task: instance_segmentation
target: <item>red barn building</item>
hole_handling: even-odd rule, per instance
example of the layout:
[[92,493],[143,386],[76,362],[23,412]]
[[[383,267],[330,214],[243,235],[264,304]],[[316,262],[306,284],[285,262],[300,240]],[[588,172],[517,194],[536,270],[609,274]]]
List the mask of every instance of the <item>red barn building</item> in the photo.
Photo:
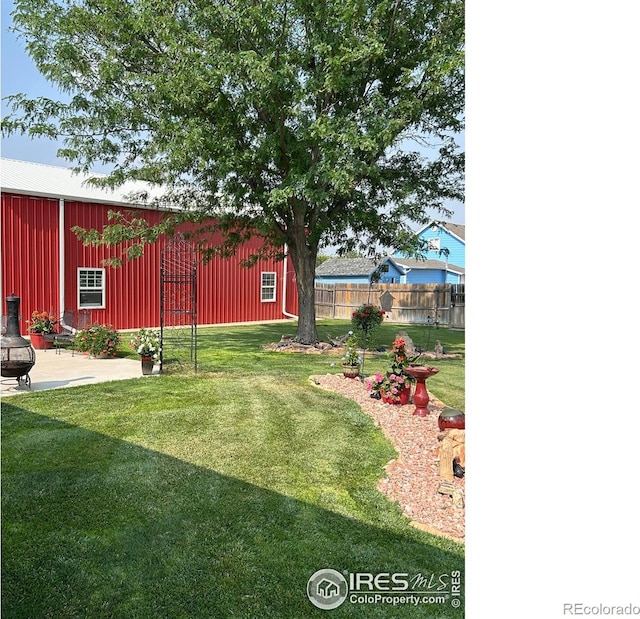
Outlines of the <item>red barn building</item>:
[[[100,229],[107,223],[108,210],[135,211],[135,216],[144,218],[151,223],[158,222],[162,214],[155,210],[132,205],[125,197],[137,185],[126,185],[116,192],[99,189],[85,184],[86,179],[65,168],[6,159],[1,159],[1,249],[0,291],[4,313],[4,298],[13,294],[21,298],[21,333],[27,334],[28,321],[33,310],[50,311],[59,316],[66,309],[91,311],[91,322],[111,324],[118,330],[160,326],[160,281],[161,253],[167,239],[146,246],[144,256],[117,267],[104,266],[103,259],[119,255],[118,247],[85,247],[71,230],[75,226]],[[295,317],[297,302],[295,275],[289,258],[283,261],[263,260],[250,269],[240,265],[262,242],[256,239],[243,245],[232,259],[215,257],[207,264],[197,263],[197,320],[200,325],[251,321],[256,322]]]

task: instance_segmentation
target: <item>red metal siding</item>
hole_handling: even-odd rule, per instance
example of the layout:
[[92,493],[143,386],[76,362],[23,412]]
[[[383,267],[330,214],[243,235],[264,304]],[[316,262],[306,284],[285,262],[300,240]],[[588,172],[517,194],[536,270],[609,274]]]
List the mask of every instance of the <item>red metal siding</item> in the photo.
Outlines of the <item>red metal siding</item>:
[[[211,262],[199,268],[198,292],[199,296],[199,323],[218,323],[280,319],[284,317],[282,313],[282,289],[283,263],[271,259],[258,262],[254,267],[246,268],[241,266],[241,260],[248,258],[252,250],[257,250],[260,242],[256,239],[250,241],[240,248],[236,255],[229,259],[214,258]],[[276,272],[276,302],[261,302],[261,281],[263,272]]]
[[21,298],[20,309],[21,319],[20,323],[21,333],[27,335],[27,322],[33,310],[48,311],[58,314],[59,270],[59,245],[58,228],[59,204],[57,199],[39,198],[3,193],[1,212],[2,250],[2,313],[6,313],[5,297],[14,294]]
[[[111,324],[118,329],[132,329],[144,326],[153,327],[159,325],[161,251],[165,241],[146,247],[144,256],[118,267],[103,266],[102,260],[120,254],[119,248],[83,246],[70,228],[77,226],[100,229],[108,223],[108,210],[127,210],[108,205],[67,201],[64,210],[64,243],[65,249],[64,308],[74,309],[78,307],[77,267],[105,268],[106,290],[106,308],[91,310],[91,320]],[[59,311],[61,303],[59,297],[58,200],[2,194],[2,270],[3,296],[13,293],[21,297],[21,312],[25,321],[33,309]],[[284,263],[273,260],[260,261],[250,269],[239,265],[251,252],[259,247],[259,239],[247,242],[231,259],[214,258],[207,264],[197,264],[198,301],[198,324],[272,320],[282,318],[282,294]],[[276,272],[276,302],[261,302],[261,275],[263,271]],[[296,313],[297,299],[293,269],[289,260],[288,271],[287,312]],[[135,216],[142,216],[151,223],[157,223],[162,215],[154,211],[135,209]],[[21,326],[26,334],[25,322]]]
[[[197,316],[199,324],[271,320],[283,318],[281,297],[282,291],[283,263],[272,260],[262,261],[252,268],[243,268],[240,263],[259,247],[259,239],[247,242],[232,259],[215,258],[206,264],[199,263],[197,269],[197,283],[198,297]],[[120,267],[106,267],[106,310],[92,310],[92,320],[109,323],[120,329],[159,325],[161,251],[166,241],[162,238],[156,245],[145,247],[145,255]],[[99,248],[83,247],[69,228],[76,226],[99,229],[108,222],[107,210],[119,210],[109,206],[68,202],[66,213],[67,232],[65,236],[67,271],[65,279],[65,291],[68,306],[70,301],[77,302],[77,267],[100,268],[104,259],[118,254],[118,248]],[[275,272],[278,285],[276,302],[261,303],[261,275],[263,271]],[[150,223],[158,222],[161,216],[158,212],[137,210],[135,216],[143,216]],[[288,304],[297,301],[295,287],[287,293]]]
[[[65,307],[78,309],[78,268],[105,268],[105,309],[91,309],[91,320],[114,325],[118,329],[124,329],[159,325],[159,252],[157,247],[149,246],[140,259],[124,263],[122,267],[103,266],[102,260],[117,256],[121,253],[118,248],[105,246],[95,247],[85,246],[79,242],[72,228],[77,225],[87,229],[100,229],[109,222],[107,215],[109,210],[120,210],[108,205],[73,202],[67,202],[65,206]],[[157,222],[160,216],[157,212],[149,211],[144,214],[150,222]]]

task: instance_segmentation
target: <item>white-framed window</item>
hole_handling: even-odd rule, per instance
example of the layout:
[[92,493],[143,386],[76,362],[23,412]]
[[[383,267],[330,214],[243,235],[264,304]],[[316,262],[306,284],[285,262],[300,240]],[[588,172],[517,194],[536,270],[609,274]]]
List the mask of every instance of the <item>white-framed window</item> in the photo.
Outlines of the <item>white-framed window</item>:
[[87,268],[79,267],[77,271],[78,277],[78,308],[106,308],[105,289],[105,269],[101,268]]
[[276,302],[276,272],[261,272],[261,302]]
[[440,246],[440,238],[431,238],[427,240],[427,250],[430,251],[430,250],[439,251],[441,247]]

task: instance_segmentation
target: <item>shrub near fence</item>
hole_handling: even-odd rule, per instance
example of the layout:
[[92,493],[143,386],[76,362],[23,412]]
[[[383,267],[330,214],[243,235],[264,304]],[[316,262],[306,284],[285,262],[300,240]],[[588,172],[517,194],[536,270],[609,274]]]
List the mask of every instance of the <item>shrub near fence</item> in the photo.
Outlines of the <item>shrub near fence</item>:
[[[317,283],[315,291],[316,317],[323,318],[351,319],[354,310],[365,302],[383,306],[387,314],[386,319],[392,322],[411,324],[424,324],[431,321],[435,321],[444,326],[450,326],[451,322],[452,298],[452,284],[375,284]],[[390,310],[382,300],[387,291],[391,296]],[[462,325],[451,325],[459,328],[465,327],[462,321]]]

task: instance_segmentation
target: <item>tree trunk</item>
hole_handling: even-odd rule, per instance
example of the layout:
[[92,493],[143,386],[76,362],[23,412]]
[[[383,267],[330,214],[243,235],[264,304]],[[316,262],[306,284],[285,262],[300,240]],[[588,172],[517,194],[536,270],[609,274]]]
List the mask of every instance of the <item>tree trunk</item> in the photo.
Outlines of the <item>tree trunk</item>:
[[315,308],[315,265],[317,252],[304,243],[301,252],[296,247],[290,246],[290,252],[296,276],[296,283],[298,295],[298,328],[296,340],[301,344],[314,345],[318,343]]

